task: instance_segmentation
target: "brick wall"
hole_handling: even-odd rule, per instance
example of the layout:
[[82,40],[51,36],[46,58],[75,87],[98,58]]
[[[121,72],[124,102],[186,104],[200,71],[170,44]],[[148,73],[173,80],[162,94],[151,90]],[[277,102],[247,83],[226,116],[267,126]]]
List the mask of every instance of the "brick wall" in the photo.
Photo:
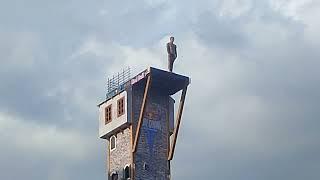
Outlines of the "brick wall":
[[[151,91],[149,94],[146,106],[140,137],[139,139],[136,153],[134,154],[135,172],[135,180],[168,180],[170,171],[168,161],[168,150],[169,126],[167,118],[168,116],[168,104],[169,96],[165,96],[160,94],[156,92]],[[134,90],[133,107],[134,119],[133,123],[134,131],[135,132],[140,111],[141,104],[143,96],[143,88],[138,89]]]

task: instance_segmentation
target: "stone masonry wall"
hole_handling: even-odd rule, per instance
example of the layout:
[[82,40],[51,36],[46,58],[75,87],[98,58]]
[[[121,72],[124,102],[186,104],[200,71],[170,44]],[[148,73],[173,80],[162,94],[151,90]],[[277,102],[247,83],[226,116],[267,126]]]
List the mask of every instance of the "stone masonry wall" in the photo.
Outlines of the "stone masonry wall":
[[109,146],[108,147],[108,151],[110,151],[110,157],[109,158],[110,162],[109,173],[116,172],[117,172],[119,176],[119,180],[122,176],[122,172],[125,166],[129,164],[131,164],[131,133],[129,128],[127,128],[122,131],[118,132],[116,135],[116,149],[115,149],[112,151],[111,152],[109,147],[110,145],[109,140],[108,142]]

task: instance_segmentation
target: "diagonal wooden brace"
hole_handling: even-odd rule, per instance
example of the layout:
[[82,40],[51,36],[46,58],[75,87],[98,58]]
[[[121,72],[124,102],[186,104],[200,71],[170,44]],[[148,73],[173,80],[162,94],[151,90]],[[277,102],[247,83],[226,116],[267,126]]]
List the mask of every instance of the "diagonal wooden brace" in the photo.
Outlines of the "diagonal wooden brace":
[[139,119],[136,132],[135,134],[135,138],[132,151],[134,153],[136,151],[137,147],[138,140],[140,135],[140,131],[142,124],[145,108],[147,102],[147,98],[150,87],[151,81],[151,72],[149,76],[148,76],[145,88],[144,93],[143,99],[140,111]]
[[176,126],[174,130],[173,138],[173,142],[171,146],[168,159],[169,161],[173,159],[173,157],[175,149],[178,133],[181,121],[182,114],[184,106],[185,99],[187,90],[187,85],[183,90],[181,95],[179,107],[176,119]]

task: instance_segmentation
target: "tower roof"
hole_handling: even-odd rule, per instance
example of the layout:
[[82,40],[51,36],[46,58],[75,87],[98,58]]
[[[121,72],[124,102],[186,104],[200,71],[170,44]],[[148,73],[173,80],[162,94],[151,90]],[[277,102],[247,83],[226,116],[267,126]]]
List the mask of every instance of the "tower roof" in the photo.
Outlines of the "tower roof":
[[188,77],[174,73],[150,67],[151,79],[151,89],[155,89],[161,92],[162,93],[169,95],[172,95],[176,93],[181,90],[190,83],[190,81],[189,77]]
[[172,95],[183,89],[185,87],[190,83],[190,79],[189,77],[174,73],[166,71],[152,67],[148,68],[132,78],[120,85],[112,91],[107,93],[106,96],[106,100],[97,105],[99,106],[110,99],[116,95],[129,88],[131,88],[137,86],[144,86],[146,82],[147,77],[151,75],[151,90],[154,90],[167,95]]

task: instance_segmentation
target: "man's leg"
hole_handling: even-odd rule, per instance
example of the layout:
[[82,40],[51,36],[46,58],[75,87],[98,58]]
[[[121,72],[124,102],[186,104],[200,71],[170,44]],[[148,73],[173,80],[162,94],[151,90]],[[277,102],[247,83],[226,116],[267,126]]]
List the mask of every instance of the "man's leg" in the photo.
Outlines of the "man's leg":
[[173,68],[173,60],[171,58],[169,61],[169,71],[172,72]]
[[172,71],[172,67],[173,65],[171,56],[169,54],[168,59],[168,69],[171,73]]

